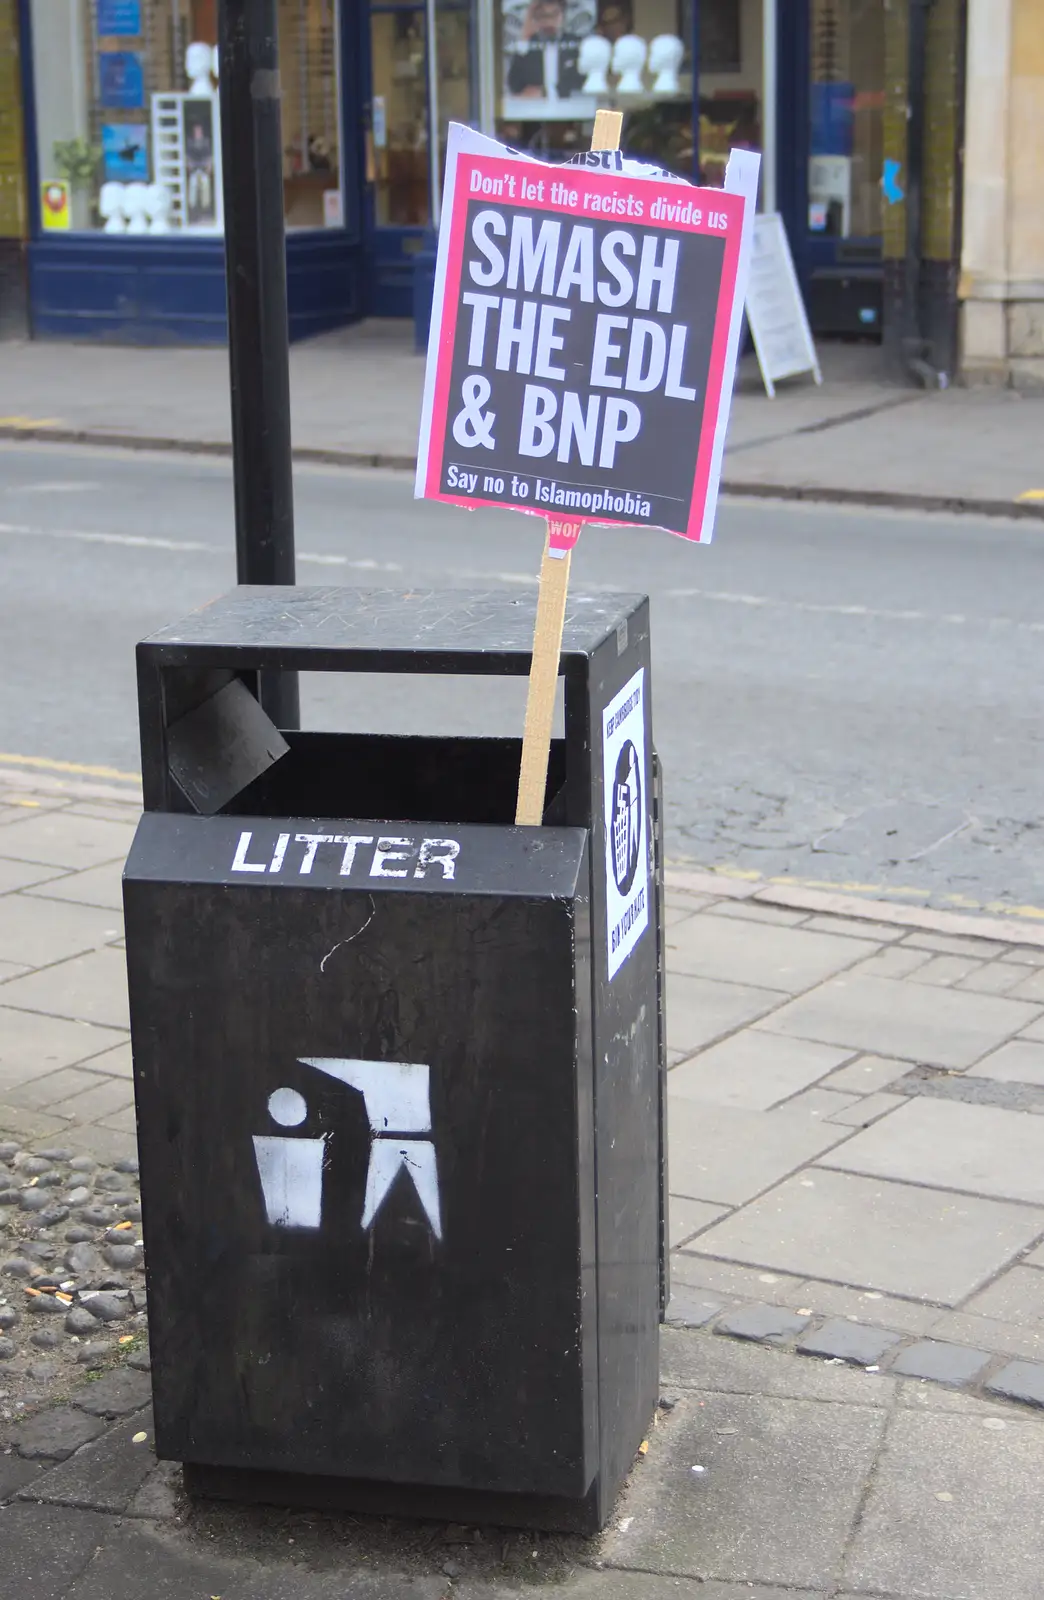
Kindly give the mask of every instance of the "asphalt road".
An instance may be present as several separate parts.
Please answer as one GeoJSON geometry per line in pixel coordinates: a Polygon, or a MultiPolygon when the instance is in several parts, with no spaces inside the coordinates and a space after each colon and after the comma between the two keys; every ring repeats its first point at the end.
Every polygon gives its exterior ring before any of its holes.
{"type": "MultiPolygon", "coordinates": [[[[1044,904],[1044,832],[1040,823],[1044,594],[1044,529],[1028,523],[733,501],[722,503],[714,546],[698,549],[668,535],[588,530],[573,560],[573,589],[647,590],[653,599],[655,733],[665,767],[670,856],[776,875],[924,892],[937,904],[1044,904]]],[[[136,639],[229,587],[234,581],[232,499],[229,463],[205,458],[10,444],[0,451],[0,751],[138,769],[133,654],[136,639]]],[[[389,473],[308,468],[295,474],[300,582],[532,587],[539,562],[541,524],[507,513],[469,513],[412,502],[410,481],[389,473]]],[[[521,730],[523,683],[399,679],[303,682],[305,725],[485,732],[521,730]]]]}

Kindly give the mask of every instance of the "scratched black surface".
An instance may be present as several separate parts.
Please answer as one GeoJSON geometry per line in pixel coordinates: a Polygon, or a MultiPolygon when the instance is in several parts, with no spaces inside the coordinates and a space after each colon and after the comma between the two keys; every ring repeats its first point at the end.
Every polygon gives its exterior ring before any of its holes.
{"type": "Polygon", "coordinates": [[[585,1320],[595,1320],[594,1296],[582,1292],[596,1249],[590,1224],[593,1163],[589,1160],[592,1058],[584,832],[571,831],[569,860],[526,897],[330,890],[306,884],[212,886],[126,878],[128,953],[158,1451],[179,1460],[580,1498],[597,1472],[597,1433],[584,1394],[585,1320]],[[401,1172],[370,1231],[361,1228],[370,1134],[361,1095],[299,1063],[303,1055],[428,1063],[444,1237],[435,1240],[411,1186],[401,1172]],[[290,1133],[326,1138],[322,1226],[315,1232],[267,1224],[251,1135],[285,1133],[267,1115],[268,1095],[286,1085],[305,1096],[308,1118],[290,1133]]]}
{"type": "MultiPolygon", "coordinates": [[[[332,586],[285,589],[244,585],[150,636],[139,647],[139,655],[163,666],[198,661],[203,646],[208,664],[221,665],[247,648],[259,665],[321,670],[326,665],[344,670],[528,672],[535,615],[535,594],[406,589],[360,589],[332,586]]],[[[571,594],[563,636],[564,657],[587,657],[636,609],[640,596],[571,594]]]]}

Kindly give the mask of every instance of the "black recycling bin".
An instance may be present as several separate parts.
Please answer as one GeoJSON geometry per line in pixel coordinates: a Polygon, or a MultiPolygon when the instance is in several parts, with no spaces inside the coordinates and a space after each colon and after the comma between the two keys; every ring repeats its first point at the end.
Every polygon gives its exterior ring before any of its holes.
{"type": "Polygon", "coordinates": [[[184,1463],[190,1488],[219,1496],[581,1531],[602,1527],[655,1409],[664,1275],[662,898],[654,813],[648,603],[641,597],[572,597],[562,650],[566,737],[553,742],[543,827],[513,826],[521,739],[286,732],[274,728],[257,700],[259,673],[294,671],[523,675],[529,671],[534,602],[508,594],[240,588],[137,647],[145,811],[123,876],[157,1452],[184,1463]]]}

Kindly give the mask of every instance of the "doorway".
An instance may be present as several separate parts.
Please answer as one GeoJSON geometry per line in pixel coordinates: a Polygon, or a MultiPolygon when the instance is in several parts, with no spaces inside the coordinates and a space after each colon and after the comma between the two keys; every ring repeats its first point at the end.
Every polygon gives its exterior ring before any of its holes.
{"type": "Polygon", "coordinates": [[[477,36],[479,0],[370,0],[369,13],[370,71],[370,112],[366,140],[366,215],[370,269],[370,314],[409,317],[412,313],[413,258],[422,247],[425,231],[436,226],[449,121],[478,123],[477,36]]]}

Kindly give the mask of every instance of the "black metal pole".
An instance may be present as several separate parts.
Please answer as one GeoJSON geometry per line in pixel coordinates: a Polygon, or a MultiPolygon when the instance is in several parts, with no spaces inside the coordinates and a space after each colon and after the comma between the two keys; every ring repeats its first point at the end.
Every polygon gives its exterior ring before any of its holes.
{"type": "MultiPolygon", "coordinates": [[[[295,573],[288,341],[277,0],[219,0],[219,75],[237,569],[240,584],[294,585],[295,573]]],[[[298,682],[295,673],[262,674],[261,703],[280,728],[299,726],[298,682]]]]}

